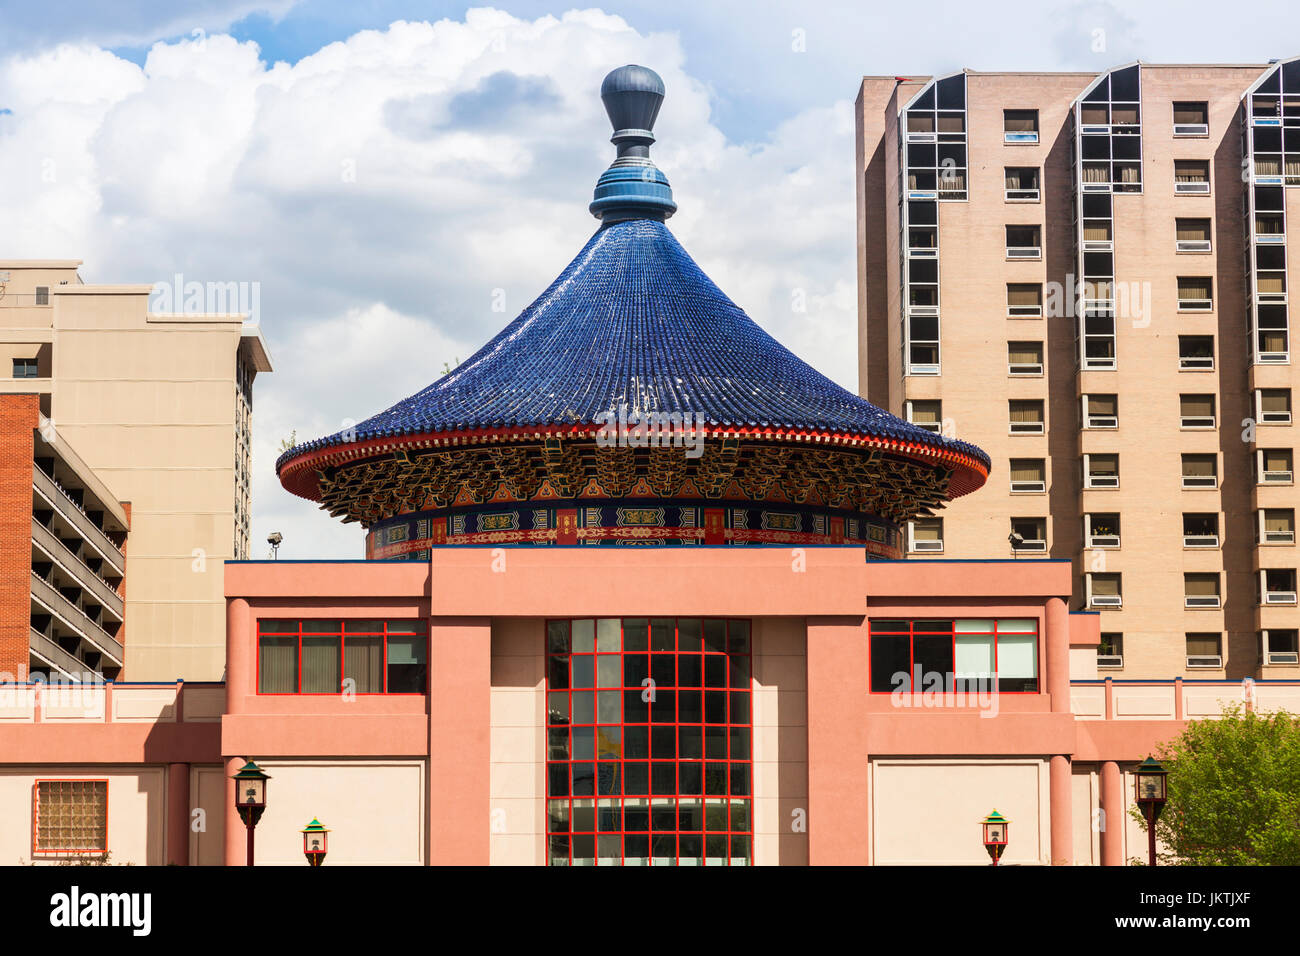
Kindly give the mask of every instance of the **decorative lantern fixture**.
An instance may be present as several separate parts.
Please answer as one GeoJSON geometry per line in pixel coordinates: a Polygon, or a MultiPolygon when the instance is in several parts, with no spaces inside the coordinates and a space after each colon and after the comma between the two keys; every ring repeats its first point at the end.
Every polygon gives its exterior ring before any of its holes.
{"type": "Polygon", "coordinates": [[[265,809],[266,803],[266,788],[269,777],[250,759],[232,778],[235,783],[235,803],[237,811],[247,830],[247,866],[254,866],[254,834],[255,828],[265,809]]]}
{"type": "Polygon", "coordinates": [[[1167,770],[1150,755],[1137,767],[1135,774],[1135,800],[1142,809],[1147,822],[1149,866],[1156,866],[1156,823],[1167,800],[1167,770]]]}
{"type": "Polygon", "coordinates": [[[992,866],[997,866],[1000,858],[1008,842],[1009,821],[995,809],[982,821],[983,837],[983,843],[992,861],[992,866]]]}
{"type": "Polygon", "coordinates": [[[314,818],[302,831],[303,835],[303,852],[311,867],[318,867],[323,863],[327,850],[329,829],[323,826],[318,819],[314,818]]]}

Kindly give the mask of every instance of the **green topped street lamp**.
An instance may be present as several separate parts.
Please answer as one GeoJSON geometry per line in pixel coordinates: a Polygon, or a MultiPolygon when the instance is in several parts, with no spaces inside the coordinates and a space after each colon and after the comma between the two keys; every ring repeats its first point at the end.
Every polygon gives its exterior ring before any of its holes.
{"type": "Polygon", "coordinates": [[[318,819],[314,818],[302,831],[303,835],[303,851],[310,866],[319,867],[323,862],[326,855],[329,829],[323,826],[318,819]]]}
{"type": "Polygon", "coordinates": [[[232,778],[235,782],[235,802],[237,811],[247,830],[247,866],[254,866],[254,834],[255,828],[265,809],[266,801],[266,788],[269,777],[250,759],[232,778]]]}
{"type": "Polygon", "coordinates": [[[997,866],[1000,858],[1008,842],[1009,821],[995,809],[982,821],[983,835],[983,843],[992,861],[992,866],[997,866]]]}
{"type": "Polygon", "coordinates": [[[1157,866],[1156,849],[1156,823],[1167,800],[1167,770],[1149,755],[1137,768],[1135,774],[1136,801],[1141,808],[1147,821],[1149,860],[1149,866],[1157,866]]]}

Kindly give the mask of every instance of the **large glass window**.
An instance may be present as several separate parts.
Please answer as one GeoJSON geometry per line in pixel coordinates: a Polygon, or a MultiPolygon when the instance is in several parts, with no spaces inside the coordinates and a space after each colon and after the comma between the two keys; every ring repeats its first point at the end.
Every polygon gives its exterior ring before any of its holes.
{"type": "Polygon", "coordinates": [[[746,865],[752,860],[752,735],[750,622],[743,620],[683,618],[609,618],[550,621],[547,626],[548,770],[548,862],[553,865],[746,865]]]}
{"type": "Polygon", "coordinates": [[[870,690],[874,693],[945,691],[997,691],[1007,693],[1037,692],[1037,621],[1028,619],[893,620],[873,619],[870,623],[870,690]]]}
{"type": "Polygon", "coordinates": [[[306,620],[258,620],[258,692],[264,694],[369,694],[424,693],[427,686],[427,630],[423,621],[310,619],[306,620]]]}

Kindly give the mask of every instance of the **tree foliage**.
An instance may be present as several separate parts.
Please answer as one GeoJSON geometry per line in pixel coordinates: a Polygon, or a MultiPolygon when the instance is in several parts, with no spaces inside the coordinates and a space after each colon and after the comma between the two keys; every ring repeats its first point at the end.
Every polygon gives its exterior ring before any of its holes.
{"type": "Polygon", "coordinates": [[[1194,720],[1181,736],[1165,744],[1156,755],[1168,771],[1168,801],[1156,826],[1157,837],[1164,849],[1159,858],[1162,864],[1207,865],[1300,865],[1300,717],[1284,713],[1263,716],[1233,708],[1220,719],[1194,720]]]}

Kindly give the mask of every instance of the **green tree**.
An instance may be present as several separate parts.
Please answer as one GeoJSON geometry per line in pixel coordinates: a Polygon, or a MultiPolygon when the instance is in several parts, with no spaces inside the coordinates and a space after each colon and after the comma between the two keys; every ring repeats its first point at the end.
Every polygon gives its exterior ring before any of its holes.
{"type": "MultiPolygon", "coordinates": [[[[1169,772],[1166,805],[1155,829],[1165,851],[1160,854],[1160,864],[1207,865],[1300,865],[1300,717],[1281,712],[1268,716],[1242,712],[1234,706],[1222,718],[1192,721],[1182,735],[1164,744],[1157,756],[1169,772]]],[[[1135,806],[1134,816],[1145,822],[1135,806]]]]}

